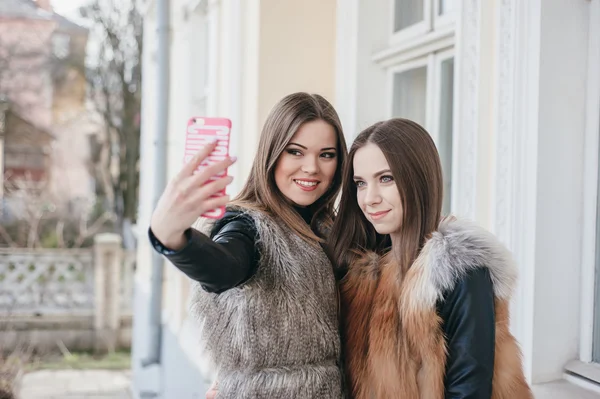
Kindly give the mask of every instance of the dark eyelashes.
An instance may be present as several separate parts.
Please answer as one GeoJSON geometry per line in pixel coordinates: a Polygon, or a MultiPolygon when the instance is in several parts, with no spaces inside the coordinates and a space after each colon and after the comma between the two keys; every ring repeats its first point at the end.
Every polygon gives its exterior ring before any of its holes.
{"type": "MultiPolygon", "coordinates": [[[[335,158],[337,155],[336,153],[332,152],[326,152],[319,155],[322,157],[329,159],[335,158]]],[[[300,150],[294,149],[287,149],[286,151],[288,154],[297,156],[302,155],[302,152],[300,150]]]]}
{"type": "MultiPolygon", "coordinates": [[[[379,179],[381,183],[390,183],[394,181],[393,176],[389,175],[381,175],[379,179]]],[[[356,187],[359,187],[364,186],[365,182],[361,180],[356,180],[353,182],[356,187]]]]}

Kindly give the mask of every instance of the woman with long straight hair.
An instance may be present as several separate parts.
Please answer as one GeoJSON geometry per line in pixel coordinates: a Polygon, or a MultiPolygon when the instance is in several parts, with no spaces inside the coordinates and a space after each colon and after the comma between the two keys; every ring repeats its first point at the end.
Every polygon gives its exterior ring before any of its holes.
{"type": "Polygon", "coordinates": [[[443,192],[442,170],[438,153],[430,135],[417,123],[404,119],[392,119],[372,126],[360,133],[351,147],[344,174],[340,209],[330,235],[331,258],[343,277],[340,284],[343,350],[349,388],[354,399],[393,398],[430,399],[459,398],[529,399],[533,396],[524,378],[518,344],[509,331],[509,302],[517,280],[516,270],[509,252],[493,235],[469,222],[441,215],[443,192]]]}
{"type": "Polygon", "coordinates": [[[331,104],[319,95],[296,93],[284,98],[273,108],[265,123],[249,178],[238,196],[227,205],[227,212],[223,218],[202,231],[189,227],[200,214],[219,205],[210,196],[232,181],[228,178],[202,186],[209,177],[223,170],[229,163],[220,164],[200,177],[193,170],[210,151],[210,146],[167,187],[153,215],[149,234],[152,245],[188,276],[199,283],[192,298],[192,310],[200,322],[202,341],[217,367],[218,398],[311,398],[338,399],[343,397],[338,316],[338,298],[332,265],[322,246],[333,222],[334,201],[340,189],[342,168],[347,152],[339,118],[331,104]]]}

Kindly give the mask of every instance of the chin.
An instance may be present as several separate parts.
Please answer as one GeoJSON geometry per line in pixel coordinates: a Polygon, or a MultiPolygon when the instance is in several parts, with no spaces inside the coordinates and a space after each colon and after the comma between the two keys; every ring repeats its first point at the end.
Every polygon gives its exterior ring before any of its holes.
{"type": "Polygon", "coordinates": [[[314,202],[315,201],[309,202],[311,201],[297,201],[292,199],[293,204],[299,207],[307,207],[313,204],[314,202]]]}
{"type": "Polygon", "coordinates": [[[373,225],[377,233],[383,235],[388,235],[392,233],[393,231],[394,230],[386,226],[380,226],[373,224],[375,225],[373,225]]]}
{"type": "Polygon", "coordinates": [[[288,197],[296,206],[303,207],[307,207],[313,204],[320,197],[317,197],[317,199],[297,197],[296,198],[292,197],[288,197]]]}

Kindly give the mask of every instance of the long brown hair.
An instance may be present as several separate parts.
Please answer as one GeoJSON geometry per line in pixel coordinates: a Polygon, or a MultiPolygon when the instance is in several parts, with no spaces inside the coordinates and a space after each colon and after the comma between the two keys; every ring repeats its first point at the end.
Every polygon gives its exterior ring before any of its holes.
{"type": "Polygon", "coordinates": [[[390,237],[378,234],[372,224],[366,219],[357,202],[357,190],[353,180],[354,173],[353,160],[357,151],[369,143],[375,144],[384,154],[401,197],[403,209],[403,217],[400,233],[399,245],[393,249],[403,270],[409,267],[416,258],[426,239],[438,226],[441,215],[443,192],[442,170],[438,152],[430,135],[418,124],[409,120],[397,118],[377,123],[361,132],[356,138],[351,147],[343,176],[343,185],[339,211],[332,229],[329,243],[330,255],[336,268],[342,273],[353,260],[368,251],[374,251],[382,255],[390,249],[390,237]]]}
{"type": "Polygon", "coordinates": [[[299,128],[305,123],[318,120],[322,120],[332,126],[337,136],[337,167],[331,185],[322,197],[309,207],[313,215],[311,225],[316,230],[316,223],[323,223],[325,228],[332,224],[335,200],[341,187],[341,176],[347,153],[346,143],[338,115],[334,108],[326,99],[319,95],[300,92],[286,96],[276,104],[267,117],[260,138],[257,152],[247,181],[240,193],[231,204],[251,209],[262,211],[278,217],[298,234],[302,238],[311,243],[323,242],[323,238],[316,235],[293,208],[293,204],[278,189],[275,182],[274,172],[277,161],[299,128]]]}

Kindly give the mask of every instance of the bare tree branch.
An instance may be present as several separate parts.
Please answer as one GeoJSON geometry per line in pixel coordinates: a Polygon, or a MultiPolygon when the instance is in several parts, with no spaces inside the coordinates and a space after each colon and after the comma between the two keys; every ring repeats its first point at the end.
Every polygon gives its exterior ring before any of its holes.
{"type": "Polygon", "coordinates": [[[82,15],[92,22],[93,33],[101,44],[97,58],[91,62],[93,66],[89,72],[90,95],[98,110],[102,116],[106,127],[101,145],[102,154],[96,164],[98,173],[104,192],[121,226],[126,219],[133,223],[136,217],[138,196],[139,164],[141,86],[142,32],[143,22],[134,0],[125,0],[118,3],[111,0],[94,0],[91,4],[81,9],[82,15]]]}
{"type": "Polygon", "coordinates": [[[86,239],[94,235],[109,221],[113,221],[115,217],[114,213],[110,212],[104,212],[88,229],[87,224],[84,224],[84,228],[80,230],[79,236],[75,240],[73,247],[78,249],[83,243],[86,239]]]}

